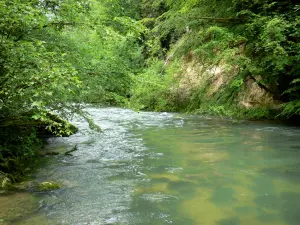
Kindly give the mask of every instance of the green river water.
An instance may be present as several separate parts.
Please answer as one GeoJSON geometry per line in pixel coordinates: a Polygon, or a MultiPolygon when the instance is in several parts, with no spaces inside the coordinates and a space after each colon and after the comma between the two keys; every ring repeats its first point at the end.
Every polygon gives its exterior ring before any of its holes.
{"type": "Polygon", "coordinates": [[[127,109],[109,108],[87,108],[96,124],[100,125],[104,132],[98,133],[91,131],[85,121],[78,118],[72,122],[80,128],[80,132],[68,138],[49,138],[47,147],[55,149],[59,146],[77,144],[77,151],[73,152],[73,156],[63,156],[47,157],[43,159],[40,166],[31,175],[31,180],[40,182],[54,180],[62,185],[61,189],[44,193],[40,192],[15,192],[0,194],[0,224],[11,225],[145,225],[162,225],[166,224],[183,225],[300,225],[300,128],[267,122],[237,121],[206,116],[196,116],[166,113],[136,112],[127,109]]]}

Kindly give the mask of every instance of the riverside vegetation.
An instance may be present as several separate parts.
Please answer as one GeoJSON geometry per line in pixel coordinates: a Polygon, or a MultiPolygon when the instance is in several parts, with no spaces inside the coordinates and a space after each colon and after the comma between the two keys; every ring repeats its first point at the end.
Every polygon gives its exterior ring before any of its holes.
{"type": "Polygon", "coordinates": [[[231,116],[243,118],[270,119],[297,119],[300,114],[300,43],[299,17],[300,6],[296,1],[230,0],[175,0],[42,0],[0,0],[0,162],[1,174],[7,175],[14,181],[19,180],[25,168],[24,161],[34,159],[42,144],[39,137],[45,134],[45,130],[56,135],[69,135],[76,132],[76,128],[64,121],[69,119],[72,114],[79,113],[93,125],[88,116],[81,108],[82,103],[125,106],[140,110],[197,112],[231,116]]]}

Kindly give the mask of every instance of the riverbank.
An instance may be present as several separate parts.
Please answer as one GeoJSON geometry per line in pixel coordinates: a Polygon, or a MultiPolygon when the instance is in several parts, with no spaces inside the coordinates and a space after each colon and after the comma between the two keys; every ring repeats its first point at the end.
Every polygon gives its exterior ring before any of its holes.
{"type": "Polygon", "coordinates": [[[49,120],[43,121],[31,119],[29,116],[16,119],[5,120],[0,127],[0,143],[1,141],[0,150],[0,187],[6,187],[11,185],[11,183],[20,181],[26,172],[31,171],[31,165],[40,157],[45,154],[40,152],[43,149],[45,136],[46,137],[58,135],[59,136],[68,136],[77,132],[78,130],[75,126],[53,114],[48,115],[49,120]]]}
{"type": "Polygon", "coordinates": [[[196,114],[202,114],[222,116],[226,116],[238,119],[263,120],[290,120],[299,121],[299,115],[288,112],[286,103],[278,99],[278,93],[268,91],[268,89],[249,76],[241,77],[234,65],[228,64],[218,65],[201,62],[198,57],[192,55],[176,59],[168,58],[168,61],[159,60],[155,62],[141,74],[137,75],[134,79],[131,91],[131,97],[129,101],[129,106],[134,109],[152,111],[182,112],[196,114]]]}

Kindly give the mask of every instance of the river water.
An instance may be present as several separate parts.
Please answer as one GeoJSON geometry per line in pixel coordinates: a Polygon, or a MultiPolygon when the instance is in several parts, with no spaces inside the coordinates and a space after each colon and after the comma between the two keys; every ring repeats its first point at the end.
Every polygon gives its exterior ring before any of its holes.
{"type": "Polygon", "coordinates": [[[80,132],[68,138],[52,138],[48,140],[49,146],[54,148],[59,145],[77,145],[77,150],[70,156],[46,157],[31,179],[39,182],[53,180],[63,185],[61,189],[44,193],[14,193],[9,196],[0,197],[0,224],[23,225],[105,225],[161,225],[165,224],[188,225],[300,225],[300,129],[296,127],[264,122],[237,121],[215,117],[186,115],[166,113],[140,112],[116,108],[87,108],[97,125],[101,126],[103,133],[92,132],[85,121],[78,118],[73,123],[80,128],[80,132]]]}

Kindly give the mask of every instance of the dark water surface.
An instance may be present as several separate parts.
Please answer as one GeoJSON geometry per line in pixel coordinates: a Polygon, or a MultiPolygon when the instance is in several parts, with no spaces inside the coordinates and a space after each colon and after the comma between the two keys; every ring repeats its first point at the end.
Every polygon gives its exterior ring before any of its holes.
{"type": "Polygon", "coordinates": [[[16,193],[8,198],[0,197],[0,218],[3,224],[20,224],[43,225],[49,224],[86,225],[118,224],[123,225],[161,225],[165,224],[188,225],[300,225],[300,129],[295,127],[261,122],[240,122],[205,116],[197,116],[162,113],[142,112],[138,113],[130,110],[114,108],[90,108],[86,110],[91,114],[95,122],[103,129],[102,133],[91,132],[85,122],[79,119],[74,122],[80,129],[79,133],[68,138],[49,138],[49,147],[64,144],[77,145],[78,151],[72,152],[73,156],[60,156],[48,158],[33,176],[36,181],[55,180],[62,184],[64,188],[46,193],[16,193]],[[17,219],[9,219],[8,213],[19,214],[17,219]],[[22,212],[28,210],[32,212],[22,216],[22,212]],[[10,202],[15,196],[17,202],[10,202]],[[8,207],[14,207],[9,212],[8,207]]]}

